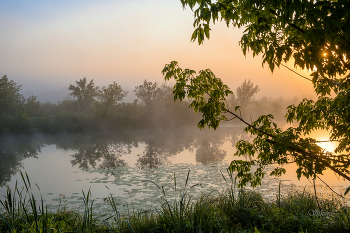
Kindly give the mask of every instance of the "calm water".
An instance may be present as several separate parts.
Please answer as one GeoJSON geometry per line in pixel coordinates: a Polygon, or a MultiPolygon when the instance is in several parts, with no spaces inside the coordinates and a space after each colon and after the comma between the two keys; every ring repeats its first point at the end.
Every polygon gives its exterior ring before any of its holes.
{"type": "MultiPolygon", "coordinates": [[[[86,192],[90,189],[93,197],[96,201],[95,207],[104,210],[105,198],[110,194],[117,198],[121,210],[154,208],[161,194],[156,186],[144,180],[150,180],[165,187],[171,197],[173,191],[175,174],[178,187],[183,187],[187,174],[190,168],[190,176],[189,183],[193,185],[198,183],[203,184],[191,190],[193,194],[217,192],[229,187],[230,183],[224,180],[222,174],[228,179],[226,169],[233,158],[234,146],[237,141],[243,139],[249,139],[243,131],[243,127],[230,127],[222,127],[215,131],[211,130],[200,130],[196,128],[160,130],[139,130],[123,132],[116,132],[112,134],[83,134],[52,136],[44,135],[7,137],[0,140],[0,194],[2,199],[6,192],[6,184],[13,189],[17,181],[19,186],[23,184],[19,171],[26,171],[32,183],[36,183],[40,187],[41,193],[52,209],[65,205],[82,208],[82,191],[86,192]]],[[[287,174],[278,179],[267,176],[262,186],[255,189],[266,195],[266,199],[275,200],[278,185],[281,180],[283,194],[287,195],[289,191],[301,191],[306,185],[309,190],[312,184],[306,179],[297,180],[295,172],[296,166],[292,164],[287,166],[287,174]]],[[[328,172],[322,178],[337,191],[343,192],[348,183],[328,172]]],[[[317,190],[320,194],[329,195],[330,191],[318,181],[317,190]]],[[[35,188],[34,192],[37,196],[40,192],[35,188]]],[[[348,204],[350,199],[345,199],[348,204]]]]}

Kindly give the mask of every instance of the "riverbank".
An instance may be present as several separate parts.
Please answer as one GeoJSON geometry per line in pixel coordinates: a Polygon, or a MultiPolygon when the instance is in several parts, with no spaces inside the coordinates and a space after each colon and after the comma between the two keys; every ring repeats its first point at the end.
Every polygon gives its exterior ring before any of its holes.
{"type": "Polygon", "coordinates": [[[96,213],[94,203],[91,197],[91,191],[83,192],[83,198],[84,208],[83,213],[68,207],[64,202],[54,211],[47,209],[42,198],[34,197],[31,191],[35,186],[24,173],[24,188],[15,187],[11,192],[9,188],[6,197],[1,199],[1,209],[0,232],[117,232],[348,232],[350,228],[350,208],[337,199],[316,199],[312,194],[305,191],[295,191],[284,197],[280,195],[278,188],[275,200],[268,201],[260,194],[251,190],[237,189],[234,184],[227,190],[214,194],[203,194],[196,197],[190,195],[190,191],[200,184],[189,185],[189,175],[187,175],[185,183],[179,185],[174,175],[174,186],[171,193],[162,187],[152,181],[145,181],[152,185],[154,189],[161,192],[160,207],[148,210],[135,210],[130,205],[128,214],[121,214],[118,209],[120,208],[119,204],[113,196],[106,197],[105,201],[110,205],[112,212],[108,213],[96,213]]]}

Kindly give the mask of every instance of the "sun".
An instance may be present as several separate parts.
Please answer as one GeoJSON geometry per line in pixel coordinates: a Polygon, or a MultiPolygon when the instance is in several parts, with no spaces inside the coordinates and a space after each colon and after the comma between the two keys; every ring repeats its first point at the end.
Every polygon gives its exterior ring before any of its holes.
{"type": "Polygon", "coordinates": [[[318,141],[322,141],[317,143],[316,144],[324,149],[325,149],[325,151],[331,152],[333,153],[336,147],[335,142],[330,142],[329,139],[325,138],[323,138],[318,141]]]}

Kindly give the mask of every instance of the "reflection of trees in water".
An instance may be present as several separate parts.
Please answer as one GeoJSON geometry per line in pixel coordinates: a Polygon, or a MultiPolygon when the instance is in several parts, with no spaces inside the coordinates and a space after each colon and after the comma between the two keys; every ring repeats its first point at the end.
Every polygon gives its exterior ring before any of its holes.
{"type": "Polygon", "coordinates": [[[38,158],[37,156],[43,146],[43,144],[33,139],[34,138],[21,137],[17,139],[8,137],[1,140],[0,143],[0,186],[4,186],[8,182],[10,181],[11,177],[17,173],[19,169],[23,167],[21,161],[24,159],[33,157],[34,158],[38,158]]]}
{"type": "Polygon", "coordinates": [[[146,144],[145,148],[142,154],[137,157],[136,167],[140,169],[151,168],[157,168],[163,164],[170,163],[169,158],[175,156],[186,149],[189,149],[195,138],[196,131],[190,128],[184,128],[182,129],[167,129],[149,130],[142,132],[139,136],[139,140],[146,144]]]}
{"type": "Polygon", "coordinates": [[[127,166],[127,164],[124,159],[123,161],[120,157],[124,154],[130,154],[131,152],[131,145],[113,144],[114,145],[109,145],[102,153],[103,160],[100,166],[98,167],[101,169],[105,169],[118,167],[123,166],[127,166]]]}
{"type": "Polygon", "coordinates": [[[194,143],[197,144],[196,157],[196,161],[205,165],[215,162],[222,162],[226,155],[227,151],[221,148],[224,142],[225,141],[221,140],[217,141],[215,140],[211,141],[207,139],[205,140],[198,140],[194,143]]]}
{"type": "Polygon", "coordinates": [[[222,162],[225,158],[227,154],[226,150],[222,148],[225,142],[227,141],[231,142],[233,147],[234,147],[237,141],[240,140],[241,135],[247,135],[243,131],[243,127],[221,127],[214,131],[208,129],[204,130],[196,135],[195,140],[191,149],[193,152],[196,148],[196,161],[205,165],[212,163],[218,162],[222,162]]]}
{"type": "Polygon", "coordinates": [[[71,162],[73,166],[78,165],[79,168],[85,170],[91,167],[96,168],[97,166],[97,162],[102,162],[98,166],[99,169],[105,169],[118,167],[123,166],[127,166],[127,163],[121,157],[122,155],[131,153],[131,145],[126,145],[122,143],[109,143],[108,141],[103,143],[97,143],[85,144],[78,149],[72,156],[74,158],[71,162]]]}
{"type": "Polygon", "coordinates": [[[79,134],[34,136],[32,135],[27,137],[16,135],[16,137],[6,137],[0,138],[0,185],[5,185],[16,172],[22,167],[21,161],[26,158],[37,156],[44,144],[47,145],[56,145],[56,148],[67,151],[74,151],[71,162],[73,166],[77,166],[81,169],[95,168],[104,169],[126,166],[128,165],[122,158],[125,154],[130,154],[133,147],[137,148],[140,144],[145,145],[145,149],[139,156],[135,165],[140,169],[149,168],[156,168],[165,163],[169,163],[169,157],[173,157],[187,149],[194,151],[196,148],[196,161],[200,163],[207,164],[221,161],[225,158],[226,152],[221,148],[226,139],[230,138],[232,143],[239,141],[239,136],[242,132],[242,128],[224,127],[215,131],[206,129],[201,131],[196,128],[182,128],[147,130],[131,130],[114,134],[79,134]]]}
{"type": "MultiPolygon", "coordinates": [[[[242,140],[246,141],[251,142],[253,141],[253,137],[249,134],[245,132],[241,131],[243,132],[238,132],[234,134],[233,133],[230,140],[231,142],[233,147],[235,147],[236,143],[242,140]]],[[[245,155],[241,157],[235,157],[238,159],[243,159],[251,161],[252,158],[246,154],[247,155],[245,155]]]]}
{"type": "Polygon", "coordinates": [[[96,150],[96,145],[94,144],[90,144],[88,145],[84,145],[86,146],[80,148],[72,155],[71,156],[75,159],[71,160],[72,166],[74,166],[78,165],[78,168],[83,169],[88,169],[89,167],[89,165],[93,167],[96,167],[96,162],[99,158],[99,156],[96,150]]]}
{"type": "Polygon", "coordinates": [[[146,146],[144,151],[142,155],[138,155],[139,157],[136,164],[137,168],[141,169],[150,168],[158,168],[158,166],[167,162],[167,158],[171,155],[167,152],[158,147],[155,146],[151,144],[150,144],[146,146]]]}
{"type": "Polygon", "coordinates": [[[205,165],[216,162],[222,162],[225,157],[227,153],[226,150],[225,150],[221,148],[227,139],[229,135],[230,134],[226,134],[229,133],[222,130],[222,132],[216,131],[210,131],[205,134],[202,135],[195,140],[193,144],[192,150],[196,149],[196,161],[205,165]]]}
{"type": "Polygon", "coordinates": [[[67,151],[76,151],[72,154],[72,158],[71,162],[72,166],[78,166],[79,169],[86,170],[90,168],[105,169],[113,168],[123,166],[127,166],[127,163],[121,157],[126,154],[130,154],[133,143],[133,136],[128,133],[119,133],[117,134],[107,133],[79,134],[70,134],[56,139],[55,143],[57,148],[67,151]]]}
{"type": "Polygon", "coordinates": [[[242,128],[226,127],[228,128],[220,128],[216,131],[207,129],[200,131],[196,129],[177,129],[158,131],[150,131],[153,133],[148,133],[140,138],[146,145],[145,149],[138,159],[136,165],[139,169],[150,168],[157,168],[161,165],[169,162],[169,157],[174,156],[188,148],[192,153],[196,148],[196,162],[198,162],[206,165],[215,162],[219,162],[223,161],[227,153],[222,147],[225,141],[230,140],[237,132],[242,132],[242,128]]]}

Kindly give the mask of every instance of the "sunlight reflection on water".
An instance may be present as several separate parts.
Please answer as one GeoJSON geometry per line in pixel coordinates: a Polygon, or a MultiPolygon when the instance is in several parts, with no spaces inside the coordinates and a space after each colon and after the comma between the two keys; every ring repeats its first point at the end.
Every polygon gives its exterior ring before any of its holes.
{"type": "MultiPolygon", "coordinates": [[[[203,193],[215,193],[230,187],[230,183],[225,182],[221,174],[226,174],[226,169],[232,160],[235,149],[233,145],[239,140],[246,137],[239,126],[234,129],[227,127],[218,132],[206,131],[197,137],[198,131],[194,130],[192,135],[181,138],[175,138],[168,132],[158,132],[153,135],[147,132],[144,138],[139,136],[128,139],[116,139],[109,137],[88,138],[80,137],[66,139],[62,141],[40,142],[41,148],[36,151],[36,155],[24,158],[14,165],[9,162],[9,167],[13,169],[11,173],[0,176],[10,178],[4,183],[13,189],[17,180],[19,187],[23,185],[18,170],[27,171],[31,181],[40,187],[45,203],[50,204],[52,209],[65,205],[83,210],[82,191],[86,192],[90,189],[92,193],[92,198],[96,199],[97,208],[103,211],[110,208],[106,198],[109,194],[113,194],[119,204],[122,212],[128,211],[132,208],[139,209],[153,208],[160,203],[158,201],[161,194],[157,187],[149,182],[142,182],[149,179],[159,185],[163,185],[170,196],[174,193],[174,172],[178,187],[183,187],[189,169],[191,170],[189,181],[191,185],[201,183],[203,187],[196,187],[190,192],[195,195],[203,193]]],[[[270,201],[275,201],[279,183],[281,179],[281,194],[286,197],[290,191],[302,192],[305,186],[307,190],[312,191],[312,183],[305,178],[297,179],[295,172],[297,168],[295,164],[290,164],[285,166],[287,173],[279,178],[265,176],[261,186],[254,189],[260,192],[270,201]]],[[[327,170],[321,178],[338,192],[343,193],[349,183],[327,170]]],[[[318,180],[316,184],[318,194],[331,197],[331,191],[318,180]]],[[[0,189],[0,197],[4,196],[7,188],[3,185],[0,189]]],[[[268,166],[267,173],[272,170],[274,166],[268,166]]],[[[33,192],[38,195],[38,191],[34,187],[33,192]]],[[[350,204],[349,197],[345,201],[350,204]]]]}

